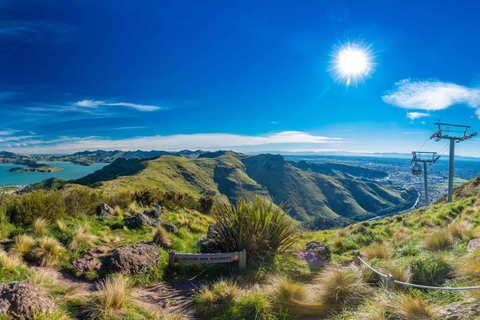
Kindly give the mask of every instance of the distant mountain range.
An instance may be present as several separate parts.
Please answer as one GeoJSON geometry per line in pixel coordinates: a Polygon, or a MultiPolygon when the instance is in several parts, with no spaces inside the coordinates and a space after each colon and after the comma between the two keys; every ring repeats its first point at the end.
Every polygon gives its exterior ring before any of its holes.
{"type": "MultiPolygon", "coordinates": [[[[79,179],[68,182],[50,179],[36,185],[37,188],[58,188],[67,183],[79,184],[114,192],[122,190],[139,190],[145,188],[158,188],[162,190],[173,190],[194,195],[209,194],[214,195],[218,201],[234,202],[241,196],[252,197],[257,194],[278,204],[283,202],[286,209],[291,209],[289,214],[296,219],[316,228],[346,224],[371,218],[382,213],[401,210],[411,207],[417,198],[416,190],[400,190],[367,180],[385,177],[386,173],[372,169],[335,163],[313,163],[287,161],[280,155],[267,154],[251,156],[229,151],[218,152],[203,152],[199,154],[185,153],[181,155],[163,155],[146,159],[142,158],[119,158],[100,170],[79,179]]],[[[96,154],[103,159],[112,159],[102,154],[96,154]]],[[[132,157],[140,154],[130,153],[132,157]]]]}

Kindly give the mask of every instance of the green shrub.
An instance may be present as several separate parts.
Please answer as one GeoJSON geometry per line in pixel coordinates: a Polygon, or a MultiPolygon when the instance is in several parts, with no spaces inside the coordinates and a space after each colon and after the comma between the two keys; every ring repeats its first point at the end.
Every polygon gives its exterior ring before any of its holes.
{"type": "Polygon", "coordinates": [[[252,201],[244,199],[239,199],[235,205],[231,205],[225,204],[217,209],[213,216],[216,226],[216,232],[214,236],[217,243],[223,245],[223,250],[227,252],[241,251],[246,248],[248,260],[255,261],[262,260],[265,256],[265,254],[281,252],[287,249],[294,244],[296,237],[292,224],[292,220],[288,215],[283,212],[281,205],[277,206],[270,202],[267,202],[257,197],[252,201]]]}
{"type": "Polygon", "coordinates": [[[23,225],[31,225],[36,218],[44,218],[48,220],[52,220],[61,218],[64,216],[66,207],[61,193],[56,191],[35,191],[33,192],[24,194],[15,198],[15,200],[10,202],[7,208],[7,214],[11,221],[23,225]]]}
{"type": "Polygon", "coordinates": [[[214,204],[214,200],[213,196],[208,195],[206,196],[202,196],[198,201],[198,210],[203,213],[206,214],[210,214],[212,210],[214,204]]]}
{"type": "Polygon", "coordinates": [[[86,187],[78,187],[76,186],[63,190],[63,194],[66,210],[70,216],[77,217],[81,214],[84,214],[93,209],[99,204],[103,201],[103,197],[100,191],[96,190],[86,187]]]}
{"type": "Polygon", "coordinates": [[[445,281],[452,278],[453,267],[443,258],[439,256],[433,255],[428,255],[430,256],[425,256],[415,261],[410,264],[410,268],[412,273],[412,282],[416,284],[434,286],[440,286],[445,283],[445,281]]]}

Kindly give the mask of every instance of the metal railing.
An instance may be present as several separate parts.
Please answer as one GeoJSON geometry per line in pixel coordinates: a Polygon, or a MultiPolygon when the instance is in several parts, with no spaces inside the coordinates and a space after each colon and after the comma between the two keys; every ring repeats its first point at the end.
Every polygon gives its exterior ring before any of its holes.
{"type": "Polygon", "coordinates": [[[417,288],[421,289],[440,290],[452,290],[456,291],[469,290],[473,290],[480,289],[480,286],[472,287],[437,287],[421,285],[408,283],[396,280],[395,280],[391,274],[386,275],[380,272],[369,265],[360,257],[359,251],[355,252],[355,257],[364,265],[373,272],[382,277],[385,278],[385,288],[388,289],[389,283],[394,283],[405,286],[417,288]]]}

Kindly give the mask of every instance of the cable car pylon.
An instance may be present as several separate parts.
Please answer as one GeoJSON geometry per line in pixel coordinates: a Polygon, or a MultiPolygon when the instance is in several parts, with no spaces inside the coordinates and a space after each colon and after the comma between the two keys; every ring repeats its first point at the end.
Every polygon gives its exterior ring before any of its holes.
{"type": "Polygon", "coordinates": [[[412,151],[412,158],[411,163],[414,163],[412,170],[412,175],[421,175],[422,171],[422,167],[417,163],[423,163],[423,167],[425,192],[425,205],[428,206],[429,204],[428,187],[428,183],[427,164],[434,164],[440,157],[440,155],[437,155],[437,152],[432,152],[412,151]]]}
{"type": "MultiPolygon", "coordinates": [[[[466,126],[457,124],[450,124],[437,122],[435,125],[438,125],[438,129],[429,139],[435,139],[437,142],[443,139],[448,139],[450,142],[449,165],[448,191],[448,195],[447,202],[451,202],[453,197],[454,164],[455,144],[469,139],[477,135],[476,132],[471,131],[470,126],[466,126]]],[[[466,121],[471,119],[467,119],[466,121]]]]}

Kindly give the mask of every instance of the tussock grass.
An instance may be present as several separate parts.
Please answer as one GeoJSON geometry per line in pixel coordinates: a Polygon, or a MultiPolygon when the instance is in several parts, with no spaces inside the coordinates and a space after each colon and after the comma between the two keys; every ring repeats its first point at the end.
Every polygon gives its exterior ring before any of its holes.
{"type": "Polygon", "coordinates": [[[329,266],[324,269],[314,281],[317,287],[319,301],[328,307],[335,308],[339,308],[347,306],[354,307],[364,302],[366,298],[372,297],[373,291],[374,290],[363,281],[361,270],[357,267],[352,265],[346,268],[341,268],[334,266],[329,266]]]}
{"type": "Polygon", "coordinates": [[[25,234],[20,234],[22,235],[18,235],[15,239],[15,242],[11,248],[11,252],[15,253],[22,256],[26,258],[30,257],[34,248],[36,241],[33,237],[30,236],[25,234]]]}
{"type": "Polygon", "coordinates": [[[24,267],[26,265],[25,264],[20,255],[12,253],[7,253],[2,249],[0,247],[0,266],[3,268],[15,268],[20,266],[24,267]]]}
{"type": "Polygon", "coordinates": [[[387,259],[391,256],[391,251],[387,243],[382,243],[384,244],[376,244],[365,249],[364,249],[362,253],[368,260],[376,258],[377,259],[387,259]]]}
{"type": "Polygon", "coordinates": [[[54,238],[49,237],[44,235],[38,242],[37,246],[33,249],[32,253],[33,255],[41,266],[45,266],[49,267],[54,265],[60,261],[63,255],[66,250],[60,243],[59,241],[54,238]]]}
{"type": "Polygon", "coordinates": [[[456,274],[459,276],[463,276],[469,278],[476,278],[480,277],[480,249],[475,249],[467,255],[467,257],[456,263],[456,274]]]}
{"type": "Polygon", "coordinates": [[[153,234],[153,242],[163,247],[168,247],[171,245],[171,241],[169,237],[168,233],[160,224],[155,230],[153,234]]]}
{"type": "Polygon", "coordinates": [[[435,251],[445,250],[453,246],[454,242],[454,238],[450,232],[447,228],[441,228],[426,236],[423,242],[424,248],[428,250],[435,251]]]}
{"type": "Polygon", "coordinates": [[[399,295],[392,295],[389,299],[389,307],[387,312],[394,315],[399,319],[404,320],[421,320],[436,319],[438,315],[435,309],[426,303],[420,298],[405,294],[399,295]]]}
{"type": "Polygon", "coordinates": [[[235,298],[239,296],[240,291],[236,283],[232,281],[228,280],[220,280],[215,283],[212,287],[207,286],[203,286],[200,290],[197,296],[193,300],[198,313],[203,316],[211,315],[218,312],[223,311],[229,308],[233,302],[235,298]]]}
{"type": "Polygon", "coordinates": [[[407,294],[391,294],[391,293],[382,297],[376,302],[368,305],[355,319],[370,320],[421,320],[438,319],[439,313],[435,308],[428,304],[419,297],[412,296],[407,294]]]}
{"type": "MultiPolygon", "coordinates": [[[[391,261],[384,267],[378,268],[385,274],[391,274],[394,280],[397,280],[403,282],[407,282],[407,283],[411,282],[412,277],[412,273],[410,267],[402,265],[399,261],[391,261]]],[[[398,290],[408,290],[408,287],[394,283],[389,283],[389,289],[398,290]]]]}
{"type": "Polygon", "coordinates": [[[63,219],[57,219],[56,221],[56,225],[59,230],[60,231],[64,233],[68,232],[68,230],[69,230],[67,225],[63,219]]]}
{"type": "Polygon", "coordinates": [[[223,249],[227,252],[231,252],[247,250],[249,260],[254,261],[260,261],[265,258],[265,254],[283,252],[295,243],[296,238],[292,220],[288,215],[283,212],[281,205],[277,206],[256,196],[254,201],[239,199],[235,206],[225,204],[219,209],[213,215],[217,229],[215,236],[218,243],[223,245],[223,249]]]}
{"type": "Polygon", "coordinates": [[[458,240],[467,239],[471,239],[476,238],[478,234],[471,223],[467,221],[461,221],[460,223],[451,225],[447,228],[453,238],[458,240]]]}
{"type": "Polygon", "coordinates": [[[46,219],[42,218],[38,218],[34,221],[33,226],[33,233],[38,236],[42,236],[47,234],[48,232],[48,223],[46,219]]]}
{"type": "Polygon", "coordinates": [[[281,276],[277,275],[270,278],[269,281],[269,285],[267,291],[268,295],[272,297],[279,305],[281,309],[285,310],[290,313],[301,315],[312,315],[325,313],[322,304],[310,304],[309,301],[311,299],[306,287],[302,284],[296,282],[285,276],[281,276]]]}
{"type": "Polygon", "coordinates": [[[333,242],[333,246],[337,247],[338,248],[343,248],[344,244],[343,242],[343,238],[342,238],[339,236],[338,236],[334,238],[333,242]]]}
{"type": "Polygon", "coordinates": [[[97,238],[96,236],[86,234],[85,226],[77,226],[74,233],[73,234],[69,243],[68,248],[73,251],[77,249],[79,245],[84,244],[90,245],[90,247],[97,238]]]}
{"type": "Polygon", "coordinates": [[[91,231],[91,226],[89,222],[87,221],[83,224],[83,228],[86,233],[92,232],[91,231]]]}
{"type": "Polygon", "coordinates": [[[393,237],[395,241],[400,241],[405,239],[408,238],[408,229],[404,227],[400,227],[395,233],[393,237]]]}
{"type": "Polygon", "coordinates": [[[99,283],[100,294],[83,306],[82,315],[89,319],[96,319],[103,318],[114,313],[115,312],[120,310],[130,304],[133,300],[131,293],[131,281],[126,275],[117,274],[110,278],[108,278],[99,283]]]}
{"type": "Polygon", "coordinates": [[[123,219],[123,214],[122,210],[119,206],[115,206],[114,209],[114,214],[121,219],[123,219]]]}

